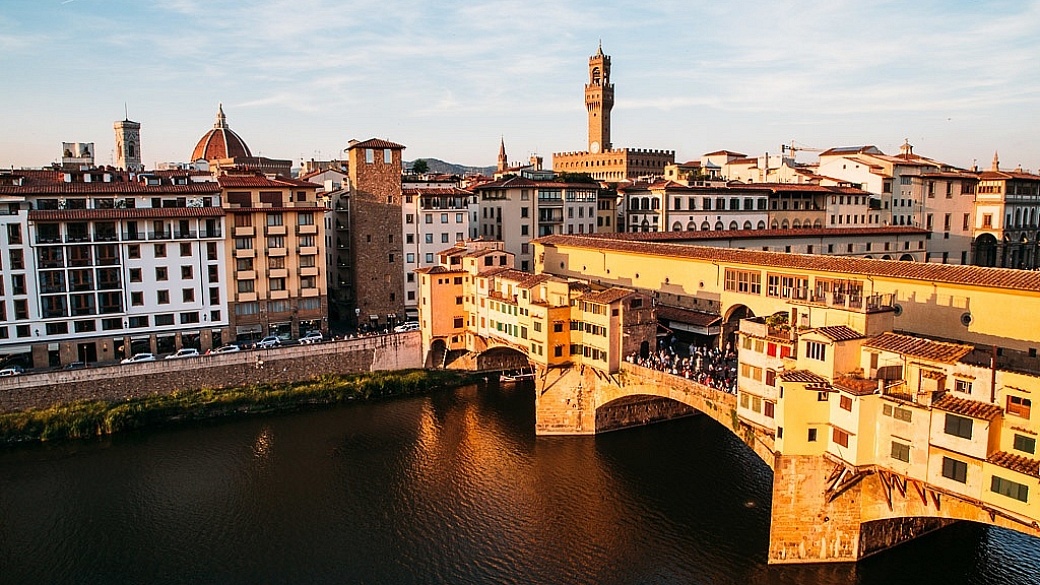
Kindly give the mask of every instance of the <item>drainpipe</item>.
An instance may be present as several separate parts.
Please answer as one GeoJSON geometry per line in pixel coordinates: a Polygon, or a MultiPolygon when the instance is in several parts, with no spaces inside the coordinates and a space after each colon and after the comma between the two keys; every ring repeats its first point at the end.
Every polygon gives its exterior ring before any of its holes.
{"type": "Polygon", "coordinates": [[[997,361],[997,346],[993,345],[991,352],[991,403],[996,404],[996,383],[997,361]]]}

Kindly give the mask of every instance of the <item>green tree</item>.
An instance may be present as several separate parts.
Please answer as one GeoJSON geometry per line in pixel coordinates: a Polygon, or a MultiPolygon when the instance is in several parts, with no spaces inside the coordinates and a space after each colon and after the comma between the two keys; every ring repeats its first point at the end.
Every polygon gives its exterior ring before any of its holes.
{"type": "Polygon", "coordinates": [[[425,174],[429,172],[429,165],[425,160],[421,159],[416,159],[412,164],[412,172],[416,174],[425,174]]]}

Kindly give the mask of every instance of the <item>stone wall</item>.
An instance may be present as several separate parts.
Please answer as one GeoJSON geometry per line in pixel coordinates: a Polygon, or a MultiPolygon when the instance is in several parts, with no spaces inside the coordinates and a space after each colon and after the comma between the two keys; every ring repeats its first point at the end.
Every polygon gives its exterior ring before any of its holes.
{"type": "Polygon", "coordinates": [[[243,386],[258,383],[274,383],[307,380],[327,374],[342,374],[422,368],[420,332],[410,332],[323,343],[216,355],[180,360],[171,360],[25,375],[0,379],[0,412],[32,408],[44,408],[54,404],[88,399],[121,400],[182,390],[243,386]]]}
{"type": "Polygon", "coordinates": [[[636,427],[690,416],[698,414],[697,410],[687,405],[669,399],[652,396],[635,396],[617,400],[596,410],[596,432],[600,433],[636,427]]]}

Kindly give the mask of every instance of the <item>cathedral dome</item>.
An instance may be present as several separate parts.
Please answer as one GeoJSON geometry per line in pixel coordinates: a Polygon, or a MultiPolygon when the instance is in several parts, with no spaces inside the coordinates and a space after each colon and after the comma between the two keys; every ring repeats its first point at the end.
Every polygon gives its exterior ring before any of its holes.
{"type": "Polygon", "coordinates": [[[249,148],[239,135],[228,127],[221,103],[218,109],[216,124],[197,142],[192,155],[191,161],[205,160],[209,161],[226,158],[247,157],[252,156],[249,148]]]}

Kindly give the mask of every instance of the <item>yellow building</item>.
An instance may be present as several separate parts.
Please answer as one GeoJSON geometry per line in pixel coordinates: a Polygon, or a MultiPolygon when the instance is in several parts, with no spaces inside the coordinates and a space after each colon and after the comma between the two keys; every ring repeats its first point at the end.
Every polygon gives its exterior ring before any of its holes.
{"type": "MultiPolygon", "coordinates": [[[[507,348],[519,353],[527,361],[544,369],[572,364],[586,365],[603,372],[616,372],[625,356],[650,350],[648,339],[653,339],[656,323],[650,298],[631,290],[618,287],[600,287],[543,274],[533,274],[513,269],[513,255],[504,251],[502,242],[468,241],[438,254],[439,265],[418,270],[420,298],[419,315],[427,363],[442,367],[463,353],[493,357],[492,348],[507,348]]],[[[487,357],[480,369],[496,369],[493,360],[487,357]]]]}
{"type": "Polygon", "coordinates": [[[316,198],[317,185],[283,177],[269,178],[257,173],[225,174],[218,178],[229,228],[226,244],[230,267],[227,283],[231,332],[239,342],[254,340],[267,335],[277,335],[283,338],[297,337],[311,330],[327,331],[327,296],[323,209],[316,198]]]}

